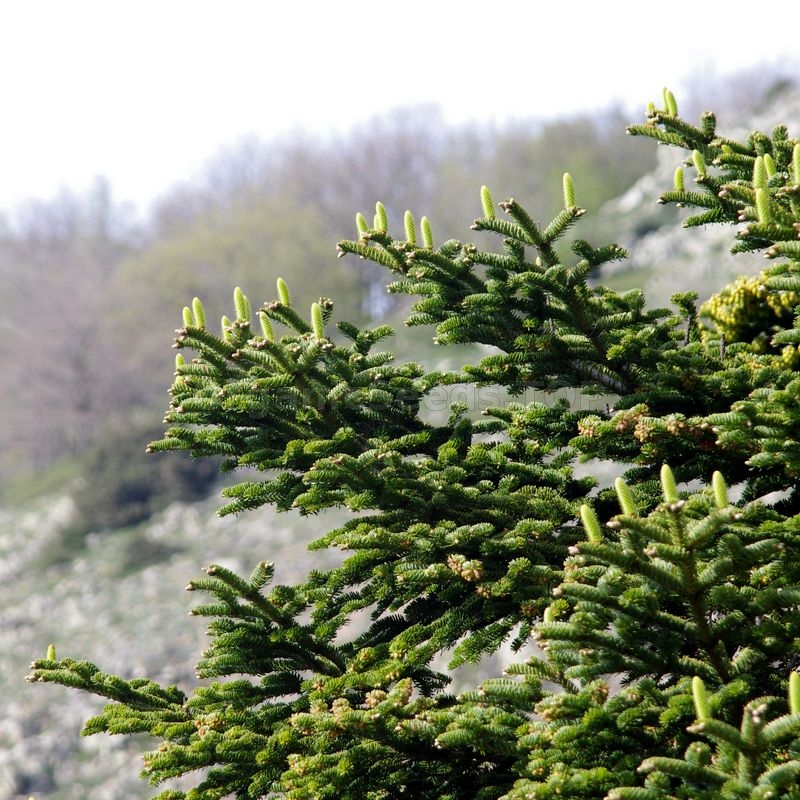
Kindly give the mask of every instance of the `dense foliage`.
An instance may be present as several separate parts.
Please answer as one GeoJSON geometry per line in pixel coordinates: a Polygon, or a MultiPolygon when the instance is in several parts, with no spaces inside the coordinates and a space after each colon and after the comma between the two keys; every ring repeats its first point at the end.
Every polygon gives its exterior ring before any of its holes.
{"type": "Polygon", "coordinates": [[[339,249],[391,270],[390,291],[417,297],[408,325],[434,325],[438,344],[481,343],[485,356],[457,371],[428,371],[375,349],[389,328],[362,329],[342,321],[333,335],[333,303],[321,297],[307,319],[293,305],[287,286],[254,313],[242,290],[234,291],[235,316],[213,332],[199,299],[186,309],[176,342],[179,353],[165,436],[150,448],[222,457],[224,469],[248,468],[250,478],[228,488],[224,514],[268,504],[309,514],[344,505],[354,515],[313,546],[342,548],[342,564],[293,586],[271,586],[272,566],[262,561],[247,578],[213,565],[188,587],[208,597],[193,613],[209,619],[210,644],[197,665],[204,684],[193,692],[108,675],[92,664],[50,654],[34,664],[31,679],[80,688],[111,700],[84,732],[148,733],[160,742],[145,758],[145,774],[154,784],[197,771],[196,789],[164,789],[160,800],[235,798],[539,798],[680,799],[800,798],[800,612],[798,377],[800,274],[800,145],[782,126],[739,142],[717,134],[714,114],[705,113],[696,127],[680,117],[670,92],[660,110],[650,106],[645,123],[628,129],[689,153],[661,201],[698,209],[684,224],[734,223],[736,251],[760,251],[775,262],[755,279],[735,282],[698,309],[692,292],[674,296],[672,309],[649,309],[640,290],[618,294],[595,282],[602,265],[625,256],[619,246],[562,241],[582,216],[571,177],[564,177],[564,208],[541,226],[512,198],[496,206],[484,187],[482,215],[471,228],[497,237],[498,249],[451,240],[436,245],[429,221],[406,214],[403,234],[392,234],[382,204],[370,222],[358,215],[358,239],[340,242],[339,249]],[[433,392],[456,385],[554,393],[554,402],[520,399],[477,410],[455,402],[446,421],[426,412],[433,392]],[[517,650],[535,641],[540,649],[458,696],[447,692],[451,669],[494,653],[509,639],[517,650]],[[574,469],[581,460],[618,466],[613,487],[574,469]]]}

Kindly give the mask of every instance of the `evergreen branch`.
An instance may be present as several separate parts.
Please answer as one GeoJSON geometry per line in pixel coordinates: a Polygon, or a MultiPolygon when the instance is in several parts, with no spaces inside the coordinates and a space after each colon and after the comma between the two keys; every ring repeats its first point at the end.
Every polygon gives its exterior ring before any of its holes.
{"type": "Polygon", "coordinates": [[[687,146],[687,142],[677,133],[666,131],[652,124],[632,124],[627,126],[626,133],[633,136],[643,136],[654,139],[661,143],[667,144],[683,148],[687,146]]]}
{"type": "Polygon", "coordinates": [[[542,238],[546,245],[550,245],[564,234],[569,227],[585,212],[585,210],[575,207],[565,209],[558,213],[555,217],[542,233],[542,238]]]}
{"type": "Polygon", "coordinates": [[[364,241],[358,242],[343,240],[337,244],[337,250],[340,257],[349,253],[379,264],[404,275],[407,269],[406,260],[401,253],[395,250],[389,250],[377,244],[371,244],[364,241]]]}
{"type": "MultiPolygon", "coordinates": [[[[521,241],[534,245],[539,249],[547,247],[547,243],[542,233],[538,224],[532,219],[524,208],[515,199],[512,198],[500,203],[500,207],[514,219],[524,232],[523,236],[510,238],[517,238],[521,241]]],[[[551,262],[546,262],[549,266],[551,262]]]]}

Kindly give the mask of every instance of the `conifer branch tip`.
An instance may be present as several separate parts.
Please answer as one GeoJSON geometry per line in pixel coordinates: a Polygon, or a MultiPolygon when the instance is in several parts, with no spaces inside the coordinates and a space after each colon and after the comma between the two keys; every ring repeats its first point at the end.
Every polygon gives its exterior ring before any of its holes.
{"type": "Polygon", "coordinates": [[[692,693],[696,716],[701,721],[711,719],[710,703],[705,685],[702,679],[698,676],[694,676],[692,682],[692,693]]]}
{"type": "Polygon", "coordinates": [[[236,311],[236,321],[247,323],[251,322],[251,306],[249,300],[240,287],[236,286],[234,290],[234,304],[236,311]]]}
{"type": "Polygon", "coordinates": [[[674,93],[664,86],[662,93],[665,111],[670,115],[676,117],[678,116],[678,108],[674,93]]]}
{"type": "Polygon", "coordinates": [[[205,329],[206,321],[205,313],[203,305],[201,301],[198,297],[194,297],[192,303],[192,311],[194,319],[194,326],[199,329],[205,329]]]}
{"type": "Polygon", "coordinates": [[[291,296],[287,284],[283,278],[277,278],[277,291],[279,302],[286,307],[291,307],[291,296]]]}
{"type": "Polygon", "coordinates": [[[324,325],[322,308],[318,302],[314,302],[311,306],[311,316],[312,326],[315,337],[319,340],[325,339],[324,325]]]}
{"type": "Polygon", "coordinates": [[[565,172],[563,176],[563,197],[565,209],[569,210],[576,207],[576,199],[574,182],[570,174],[565,172]]]}
{"type": "Polygon", "coordinates": [[[619,476],[615,481],[615,489],[622,512],[628,516],[638,516],[639,511],[632,491],[626,482],[619,476]]]}
{"type": "Polygon", "coordinates": [[[427,249],[433,249],[434,243],[431,226],[429,219],[426,215],[421,218],[421,229],[423,242],[423,246],[427,249]]]}
{"type": "Polygon", "coordinates": [[[375,229],[384,233],[388,233],[388,215],[385,206],[379,200],[376,204],[375,223],[375,229]]]}
{"type": "Polygon", "coordinates": [[[480,192],[483,211],[484,216],[488,219],[495,219],[495,212],[494,203],[490,191],[486,185],[483,185],[480,192]]]}
{"type": "Polygon", "coordinates": [[[789,679],[788,694],[790,713],[794,715],[796,714],[800,714],[800,673],[794,670],[790,674],[789,679]]]}
{"type": "Polygon", "coordinates": [[[660,477],[664,502],[668,504],[673,504],[679,502],[679,497],[675,480],[674,475],[669,465],[665,464],[661,466],[660,477]]]}
{"type": "Polygon", "coordinates": [[[413,246],[416,245],[416,229],[414,217],[410,210],[406,210],[404,216],[404,224],[406,239],[407,243],[413,246]]]}

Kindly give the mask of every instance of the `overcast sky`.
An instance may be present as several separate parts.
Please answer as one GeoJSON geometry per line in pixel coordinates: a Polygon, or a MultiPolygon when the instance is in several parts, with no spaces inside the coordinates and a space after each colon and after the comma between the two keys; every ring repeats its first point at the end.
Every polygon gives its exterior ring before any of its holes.
{"type": "Polygon", "coordinates": [[[17,0],[3,3],[0,12],[0,75],[3,109],[0,127],[0,208],[8,208],[30,196],[50,197],[62,186],[83,192],[97,174],[109,177],[117,199],[134,201],[140,209],[175,182],[192,177],[219,148],[251,133],[267,139],[302,128],[316,132],[343,131],[381,111],[408,104],[437,103],[448,123],[552,116],[607,105],[616,100],[638,113],[668,85],[679,95],[688,78],[703,72],[722,74],[752,64],[794,58],[791,35],[775,43],[772,28],[784,6],[787,31],[796,26],[796,0],[769,4],[769,19],[760,20],[750,4],[731,0],[718,19],[701,4],[674,3],[674,10],[640,0],[544,3],[534,0],[404,0],[395,2],[208,0],[17,0]]]}

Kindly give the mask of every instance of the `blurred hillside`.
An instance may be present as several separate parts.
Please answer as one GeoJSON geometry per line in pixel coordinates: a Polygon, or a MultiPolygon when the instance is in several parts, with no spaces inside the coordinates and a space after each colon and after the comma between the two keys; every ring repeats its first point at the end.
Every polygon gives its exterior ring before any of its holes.
{"type": "MultiPolygon", "coordinates": [[[[653,199],[672,188],[674,172],[677,165],[674,152],[669,148],[659,148],[657,167],[644,175],[623,195],[609,202],[600,210],[600,226],[604,234],[612,237],[628,250],[629,258],[604,274],[602,280],[615,288],[643,288],[650,305],[667,305],[672,294],[690,289],[697,291],[701,302],[740,274],[757,272],[766,266],[763,255],[756,253],[734,255],[730,253],[731,230],[718,225],[689,232],[680,228],[680,220],[690,216],[692,212],[658,204],[653,199]]],[[[795,83],[779,79],[769,84],[751,102],[736,94],[727,95],[730,107],[721,109],[715,105],[720,131],[731,138],[743,140],[754,130],[771,132],[776,124],[785,124],[792,135],[797,136],[800,129],[800,87],[795,83]]],[[[735,88],[743,92],[747,90],[747,81],[735,88]]]]}
{"type": "MultiPolygon", "coordinates": [[[[214,470],[171,456],[144,456],[144,444],[158,434],[172,372],[172,330],[180,323],[182,307],[198,294],[212,315],[231,314],[231,289],[239,284],[256,304],[274,296],[276,277],[285,276],[302,310],[322,294],[336,299],[336,316],[362,321],[387,318],[399,327],[404,311],[384,293],[384,275],[367,271],[356,259],[336,259],[335,240],[354,236],[354,214],[382,199],[397,226],[406,207],[431,218],[436,239],[471,238],[469,223],[480,211],[479,185],[488,184],[497,198],[511,193],[540,218],[549,218],[561,204],[561,173],[569,168],[587,213],[579,234],[595,242],[614,238],[630,250],[630,258],[600,279],[616,288],[644,287],[651,304],[665,305],[673,292],[694,289],[706,297],[736,274],[762,268],[761,257],[729,256],[730,231],[708,228],[701,237],[681,235],[679,210],[656,205],[655,198],[671,186],[676,154],[625,135],[625,124],[634,121],[613,108],[600,115],[479,129],[443,127],[434,108],[399,110],[333,142],[301,137],[278,142],[242,141],[214,158],[200,177],[168,192],[144,222],[114,200],[111,188],[102,180],[84,197],[65,192],[49,202],[34,202],[7,215],[0,228],[0,497],[0,642],[4,655],[0,672],[0,800],[112,800],[150,795],[138,776],[141,739],[78,739],[81,722],[98,710],[97,702],[52,686],[28,686],[23,680],[29,662],[55,640],[61,655],[80,655],[124,676],[144,674],[189,688],[204,639],[202,621],[184,618],[196,599],[180,590],[214,560],[246,574],[262,557],[277,562],[279,582],[298,580],[313,563],[322,566],[337,553],[305,553],[305,545],[337,523],[329,517],[278,516],[266,509],[239,519],[217,519],[219,484],[214,470]],[[147,614],[159,614],[160,638],[152,641],[147,614]],[[138,619],[129,614],[133,602],[143,611],[138,619]]],[[[733,134],[786,122],[795,136],[800,128],[800,90],[772,75],[752,101],[731,88],[729,106],[715,104],[722,132],[733,134]]],[[[430,346],[428,330],[403,331],[391,345],[421,361],[447,357],[430,346]]]]}
{"type": "Polygon", "coordinates": [[[169,349],[184,306],[198,295],[215,318],[230,312],[232,287],[240,285],[256,305],[274,297],[276,277],[285,277],[301,310],[323,295],[336,300],[336,317],[361,322],[396,316],[397,309],[385,291],[385,276],[361,262],[336,259],[335,242],[355,235],[355,212],[371,213],[380,199],[398,225],[406,208],[432,219],[436,239],[466,238],[470,221],[480,212],[479,187],[485,181],[499,194],[512,190],[542,218],[558,207],[563,166],[569,163],[586,207],[596,208],[630,186],[655,163],[653,143],[625,140],[623,116],[619,110],[555,121],[514,123],[501,128],[445,128],[435,107],[401,109],[333,141],[298,136],[277,142],[243,140],[217,155],[198,179],[173,188],[156,204],[149,220],[137,220],[129,208],[115,203],[111,187],[101,179],[85,197],[64,192],[50,201],[35,201],[6,215],[0,227],[0,420],[0,495],[9,498],[9,486],[43,479],[43,471],[60,461],[67,474],[110,428],[118,428],[135,414],[161,419],[173,367],[169,349]]]}
{"type": "Polygon", "coordinates": [[[27,684],[24,679],[31,659],[43,654],[49,642],[56,642],[59,654],[90,659],[124,677],[147,675],[159,681],[188,687],[196,683],[193,664],[205,644],[203,620],[186,617],[199,598],[183,591],[190,578],[202,576],[202,566],[217,562],[246,575],[262,558],[275,561],[278,582],[300,581],[311,564],[323,568],[333,564],[339,553],[307,554],[305,545],[333,524],[329,517],[303,518],[286,515],[279,519],[269,510],[238,519],[216,517],[217,496],[192,505],[176,503],[142,525],[91,534],[80,554],[69,563],[48,566],[51,548],[59,546],[62,527],[69,525],[75,509],[68,496],[37,501],[18,511],[0,510],[0,572],[4,588],[0,595],[0,644],[3,654],[0,671],[0,800],[117,800],[152,796],[138,776],[142,765],[138,755],[149,743],[140,737],[79,737],[82,723],[102,709],[102,702],[54,687],[27,684]],[[153,616],[158,614],[158,638],[152,638],[153,616]],[[140,614],[131,614],[132,605],[138,606],[140,614]]]}
{"type": "MultiPolygon", "coordinates": [[[[159,420],[173,369],[169,349],[184,306],[198,295],[214,318],[230,312],[232,287],[240,285],[256,305],[274,297],[276,277],[285,277],[301,310],[323,295],[336,300],[335,318],[357,321],[402,320],[402,301],[385,293],[385,275],[365,262],[336,259],[335,242],[355,235],[354,216],[358,210],[370,217],[376,200],[381,200],[398,226],[406,209],[431,218],[435,239],[470,238],[469,223],[480,212],[479,187],[484,182],[498,198],[512,194],[537,218],[546,219],[561,205],[561,174],[567,168],[574,178],[580,203],[588,210],[579,235],[594,240],[621,239],[634,256],[620,267],[630,285],[645,283],[659,249],[658,230],[676,218],[648,200],[670,185],[654,168],[658,151],[654,143],[625,136],[625,124],[634,121],[617,108],[555,120],[522,120],[501,125],[445,127],[435,106],[398,109],[333,140],[297,134],[279,141],[241,140],[217,154],[197,177],[167,191],[144,220],[114,199],[113,188],[102,178],[82,197],[65,190],[49,201],[35,200],[0,216],[0,498],[6,501],[52,477],[65,478],[85,471],[79,460],[109,436],[121,448],[120,430],[133,418],[159,420]],[[603,204],[624,194],[616,206],[603,204]]],[[[756,72],[722,80],[711,91],[723,127],[745,124],[739,117],[753,96],[765,98],[764,114],[769,117],[771,95],[787,90],[787,78],[756,72]]],[[[709,291],[724,281],[725,270],[697,266],[709,291]]],[[[130,442],[143,440],[137,429],[130,442]]]]}

